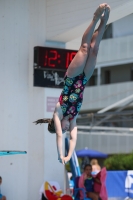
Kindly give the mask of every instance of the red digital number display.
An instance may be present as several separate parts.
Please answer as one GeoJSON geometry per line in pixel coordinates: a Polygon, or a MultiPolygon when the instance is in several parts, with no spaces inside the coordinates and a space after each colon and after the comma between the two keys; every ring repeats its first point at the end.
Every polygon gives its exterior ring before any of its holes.
{"type": "Polygon", "coordinates": [[[49,68],[62,69],[66,70],[73,59],[77,52],[77,51],[70,50],[64,49],[51,48],[45,47],[35,47],[34,50],[34,62],[35,66],[42,69],[45,68],[49,68]]]}

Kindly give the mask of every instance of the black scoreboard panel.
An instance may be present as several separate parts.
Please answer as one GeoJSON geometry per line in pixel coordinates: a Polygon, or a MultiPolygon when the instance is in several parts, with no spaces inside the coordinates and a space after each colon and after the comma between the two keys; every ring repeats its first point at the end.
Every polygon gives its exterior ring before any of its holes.
{"type": "Polygon", "coordinates": [[[71,50],[62,49],[45,47],[35,47],[34,50],[34,86],[43,87],[47,87],[62,88],[64,84],[64,76],[67,69],[70,63],[74,57],[76,55],[77,51],[71,50]]]}
{"type": "Polygon", "coordinates": [[[59,88],[63,88],[64,82],[64,78],[65,72],[63,71],[47,70],[49,69],[45,70],[42,70],[34,69],[34,86],[43,87],[48,87],[59,88]]]}

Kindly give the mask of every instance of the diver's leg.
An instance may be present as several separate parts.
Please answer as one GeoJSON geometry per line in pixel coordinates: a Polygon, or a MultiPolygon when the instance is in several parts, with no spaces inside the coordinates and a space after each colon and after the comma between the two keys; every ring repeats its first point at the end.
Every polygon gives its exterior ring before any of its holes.
{"type": "Polygon", "coordinates": [[[100,18],[102,14],[103,13],[105,8],[106,8],[107,4],[103,3],[105,4],[101,4],[98,8],[94,14],[93,20],[92,21],[87,29],[83,35],[81,45],[79,50],[70,64],[67,70],[67,76],[72,77],[74,77],[78,75],[83,72],[83,70],[85,66],[88,55],[91,42],[93,33],[95,28],[96,24],[100,18]]]}
{"type": "Polygon", "coordinates": [[[86,63],[84,70],[84,72],[88,80],[89,80],[92,75],[93,72],[95,67],[96,63],[97,56],[100,42],[101,41],[105,30],[106,24],[108,20],[110,11],[110,7],[108,4],[107,7],[106,7],[104,12],[101,18],[101,22],[98,28],[94,33],[92,37],[91,43],[90,45],[90,49],[88,57],[86,63]]]}

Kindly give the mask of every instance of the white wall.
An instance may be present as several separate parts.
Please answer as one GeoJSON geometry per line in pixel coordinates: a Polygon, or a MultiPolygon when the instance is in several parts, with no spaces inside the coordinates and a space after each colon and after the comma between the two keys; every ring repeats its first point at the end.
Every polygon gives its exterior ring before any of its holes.
{"type": "Polygon", "coordinates": [[[40,0],[36,1],[32,0],[1,0],[0,3],[0,73],[0,144],[0,150],[26,150],[28,155],[17,155],[4,157],[0,157],[0,174],[3,178],[2,192],[6,195],[8,200],[27,200],[31,199],[34,200],[38,199],[38,191],[44,179],[44,126],[35,126],[32,122],[40,117],[44,116],[44,88],[33,88],[33,47],[37,45],[43,45],[45,41],[45,29],[46,23],[45,0],[40,0]]]}
{"type": "Polygon", "coordinates": [[[133,14],[131,14],[127,16],[118,20],[113,23],[113,37],[120,37],[129,35],[133,35],[133,14]]]}
{"type": "Polygon", "coordinates": [[[105,71],[108,70],[110,71],[110,83],[114,83],[125,82],[131,81],[131,70],[133,66],[133,64],[128,64],[124,65],[121,65],[109,67],[102,68],[101,73],[101,80],[102,78],[101,83],[104,84],[105,82],[105,71]]]}
{"type": "Polygon", "coordinates": [[[115,103],[120,100],[124,98],[128,97],[128,96],[133,94],[133,82],[125,82],[121,83],[111,84],[97,86],[87,87],[86,88],[84,92],[84,99],[83,104],[81,108],[81,111],[90,111],[90,112],[95,110],[99,110],[112,104],[115,103]]]}
{"type": "MultiPolygon", "coordinates": [[[[95,0],[91,1],[87,0],[81,1],[83,0],[66,0],[68,1],[62,0],[47,0],[47,32],[46,36],[47,40],[56,41],[67,42],[81,36],[91,21],[94,13],[97,7],[102,3],[101,0],[95,0]]],[[[114,22],[115,21],[119,19],[132,13],[133,2],[130,0],[118,0],[116,1],[108,0],[106,1],[111,7],[111,12],[110,17],[108,23],[114,22]]]]}
{"type": "Polygon", "coordinates": [[[124,134],[113,133],[113,130],[111,134],[110,132],[107,133],[103,131],[100,132],[102,133],[93,132],[89,131],[85,134],[84,135],[79,133],[78,136],[77,141],[76,150],[82,149],[86,147],[91,148],[89,149],[94,149],[99,151],[104,152],[108,154],[125,153],[129,153],[133,151],[133,144],[132,146],[133,140],[133,136],[132,132],[131,134],[122,133],[124,134]]]}
{"type": "MultiPolygon", "coordinates": [[[[54,180],[58,181],[60,185],[62,190],[64,190],[64,165],[63,165],[58,161],[58,157],[56,143],[56,134],[52,134],[48,132],[47,128],[47,124],[43,125],[45,126],[44,145],[44,171],[45,177],[44,175],[44,180],[54,180]]],[[[53,110],[54,107],[52,106],[56,100],[57,102],[62,90],[60,89],[51,88],[47,88],[45,89],[44,106],[45,110],[44,115],[45,118],[52,118],[53,114],[52,110],[53,110]],[[47,98],[52,98],[57,99],[52,103],[51,101],[51,111],[49,111],[47,110],[48,102],[47,98]]],[[[49,101],[49,106],[50,104],[50,99],[49,101]]],[[[64,143],[63,144],[64,146],[64,143]]]]}

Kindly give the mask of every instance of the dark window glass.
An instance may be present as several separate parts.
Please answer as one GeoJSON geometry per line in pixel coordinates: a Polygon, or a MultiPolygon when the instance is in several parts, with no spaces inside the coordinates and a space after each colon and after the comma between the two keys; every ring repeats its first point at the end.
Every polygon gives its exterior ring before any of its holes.
{"type": "Polygon", "coordinates": [[[92,76],[89,81],[89,85],[92,86],[96,85],[95,82],[95,76],[92,76]]]}
{"type": "Polygon", "coordinates": [[[111,75],[109,70],[106,70],[104,73],[104,78],[105,82],[104,80],[105,84],[109,84],[110,82],[110,75],[111,75]]]}
{"type": "Polygon", "coordinates": [[[133,69],[131,69],[131,81],[133,81],[133,69]]]}
{"type": "Polygon", "coordinates": [[[92,75],[87,84],[87,86],[93,86],[97,85],[97,75],[92,75]]]}
{"type": "Polygon", "coordinates": [[[97,69],[95,69],[91,77],[87,83],[87,86],[93,86],[97,85],[97,69]]]}
{"type": "Polygon", "coordinates": [[[113,36],[113,28],[112,23],[107,25],[106,25],[104,34],[102,39],[106,39],[114,37],[113,36]]]}

